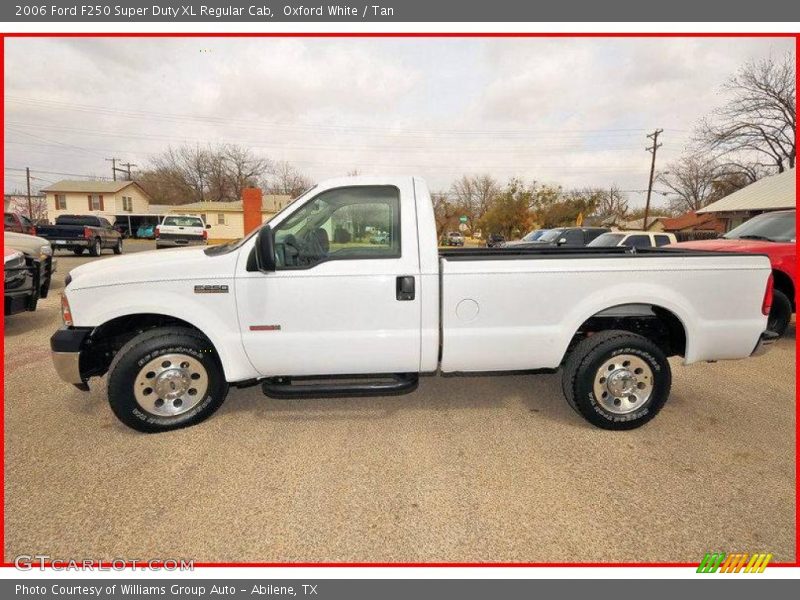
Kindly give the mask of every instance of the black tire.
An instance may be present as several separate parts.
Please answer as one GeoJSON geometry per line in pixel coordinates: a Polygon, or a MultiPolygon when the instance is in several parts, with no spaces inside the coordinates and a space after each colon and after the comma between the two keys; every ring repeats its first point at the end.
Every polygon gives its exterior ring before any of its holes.
{"type": "Polygon", "coordinates": [[[81,256],[83,253],[85,248],[79,247],[71,249],[76,256],[81,256]]]}
{"type": "Polygon", "coordinates": [[[114,255],[118,255],[122,254],[123,250],[123,242],[121,237],[120,237],[117,242],[113,249],[114,255]]]}
{"type": "Polygon", "coordinates": [[[180,327],[162,327],[141,333],[125,344],[115,357],[109,370],[108,397],[111,408],[118,419],[131,428],[146,433],[157,433],[195,425],[209,417],[223,404],[229,388],[216,352],[208,340],[196,331],[180,327]],[[203,366],[207,380],[207,389],[190,409],[174,416],[160,415],[139,403],[134,392],[135,383],[145,367],[157,358],[166,355],[183,355],[203,366]]]}
{"type": "Polygon", "coordinates": [[[774,289],[772,306],[768,318],[767,329],[776,333],[782,337],[785,333],[791,321],[792,309],[791,301],[781,290],[774,289]]]}
{"type": "Polygon", "coordinates": [[[89,249],[89,255],[96,257],[100,255],[102,251],[102,246],[100,238],[96,238],[89,249]]]}
{"type": "Polygon", "coordinates": [[[656,416],[668,399],[671,386],[671,371],[669,363],[661,349],[645,337],[625,331],[612,330],[594,334],[578,343],[567,359],[562,374],[562,388],[569,405],[586,420],[597,427],[613,430],[628,430],[642,426],[656,416]],[[634,389],[630,397],[624,395],[630,392],[621,392],[622,398],[615,398],[604,391],[602,399],[596,396],[595,388],[599,381],[606,381],[599,370],[610,362],[609,369],[613,366],[612,376],[618,376],[618,381],[627,382],[632,385],[641,385],[650,391],[646,399],[633,396],[639,391],[634,389]],[[637,364],[643,364],[641,369],[629,372],[630,360],[637,364]],[[625,361],[617,366],[613,363],[615,357],[620,357],[625,361]],[[637,398],[629,406],[629,398],[637,398]]]}

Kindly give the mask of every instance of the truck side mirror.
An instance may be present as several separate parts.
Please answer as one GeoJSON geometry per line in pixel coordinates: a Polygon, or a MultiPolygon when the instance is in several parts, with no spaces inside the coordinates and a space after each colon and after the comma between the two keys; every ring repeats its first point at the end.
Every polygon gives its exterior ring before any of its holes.
{"type": "Polygon", "coordinates": [[[264,272],[274,272],[276,269],[276,260],[274,240],[274,235],[269,225],[264,225],[257,235],[255,247],[256,263],[259,271],[264,272]]]}
{"type": "Polygon", "coordinates": [[[211,227],[211,224],[206,224],[205,227],[205,229],[209,229],[210,231],[211,227]]]}
{"type": "Polygon", "coordinates": [[[561,246],[567,243],[567,239],[562,237],[558,240],[557,245],[561,246]]]}

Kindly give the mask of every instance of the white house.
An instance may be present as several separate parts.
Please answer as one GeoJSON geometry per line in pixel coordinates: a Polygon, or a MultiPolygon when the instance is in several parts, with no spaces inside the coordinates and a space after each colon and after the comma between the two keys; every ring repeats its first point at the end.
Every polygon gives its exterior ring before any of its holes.
{"type": "Polygon", "coordinates": [[[46,194],[47,218],[51,223],[61,214],[90,214],[103,216],[114,222],[119,216],[130,215],[146,215],[150,213],[149,205],[150,198],[146,191],[137,183],[132,181],[62,180],[40,191],[46,194]]]}

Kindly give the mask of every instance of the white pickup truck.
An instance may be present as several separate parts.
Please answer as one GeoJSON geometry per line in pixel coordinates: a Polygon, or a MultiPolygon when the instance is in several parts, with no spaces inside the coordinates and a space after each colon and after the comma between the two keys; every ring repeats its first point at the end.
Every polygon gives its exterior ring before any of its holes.
{"type": "Polygon", "coordinates": [[[87,391],[89,378],[108,374],[108,399],[116,417],[137,431],[158,432],[196,424],[211,415],[223,402],[230,386],[262,385],[265,395],[285,398],[395,394],[414,390],[420,374],[563,370],[563,392],[570,405],[591,424],[608,429],[633,429],[652,419],[667,401],[671,383],[670,356],[681,356],[684,363],[744,358],[760,351],[775,338],[766,328],[772,289],[770,262],[765,256],[663,249],[599,248],[485,249],[439,250],[430,194],[423,180],[412,177],[357,177],[326,181],[311,189],[254,233],[232,244],[126,256],[87,263],[69,273],[62,303],[64,326],[50,338],[55,368],[63,379],[87,391]]]}

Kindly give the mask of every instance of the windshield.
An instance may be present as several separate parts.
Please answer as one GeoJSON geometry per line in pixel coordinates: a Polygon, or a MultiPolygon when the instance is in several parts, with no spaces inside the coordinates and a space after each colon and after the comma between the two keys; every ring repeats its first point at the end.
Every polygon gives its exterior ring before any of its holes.
{"type": "Polygon", "coordinates": [[[603,233],[588,244],[588,247],[615,247],[622,241],[625,236],[624,234],[614,233],[603,233]]]}
{"type": "Polygon", "coordinates": [[[528,242],[535,241],[541,238],[544,234],[549,231],[545,229],[537,229],[539,230],[534,230],[525,235],[521,240],[528,242]]]}
{"type": "Polygon", "coordinates": [[[726,239],[751,239],[775,242],[794,242],[796,237],[795,218],[795,211],[789,212],[767,213],[755,217],[735,228],[722,237],[726,239]]]}
{"type": "Polygon", "coordinates": [[[162,225],[168,226],[191,227],[204,227],[204,224],[201,218],[188,216],[169,216],[164,218],[162,225]]]}
{"type": "MultiPolygon", "coordinates": [[[[217,256],[227,254],[237,250],[260,231],[261,227],[255,229],[242,238],[225,243],[217,245],[208,246],[204,252],[209,256],[217,256]]],[[[270,219],[264,222],[262,226],[270,222],[276,217],[286,211],[302,205],[304,198],[317,188],[316,183],[309,188],[270,219]]],[[[288,217],[287,220],[292,217],[288,217]]]]}
{"type": "Polygon", "coordinates": [[[557,240],[563,232],[563,229],[550,229],[552,230],[547,230],[535,241],[544,242],[549,242],[557,240]]]}

